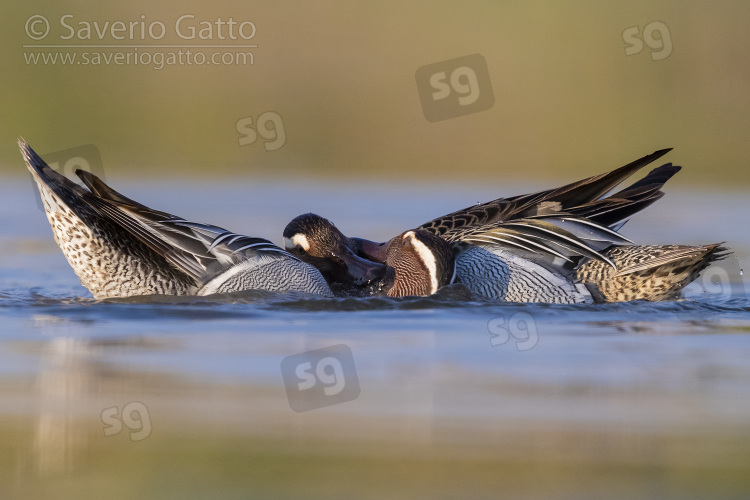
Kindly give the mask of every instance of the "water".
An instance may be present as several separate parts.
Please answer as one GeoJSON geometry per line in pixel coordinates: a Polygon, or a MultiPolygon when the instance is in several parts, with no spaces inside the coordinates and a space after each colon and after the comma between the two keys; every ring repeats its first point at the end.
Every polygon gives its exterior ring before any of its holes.
{"type": "MultiPolygon", "coordinates": [[[[0,190],[0,246],[3,256],[0,266],[0,443],[0,498],[646,498],[747,498],[750,493],[750,306],[739,269],[750,256],[750,238],[744,216],[750,206],[744,194],[674,191],[625,227],[626,236],[644,243],[707,243],[726,240],[736,256],[715,266],[677,302],[592,305],[491,304],[466,301],[453,289],[431,298],[322,299],[252,292],[213,298],[171,298],[94,301],[75,277],[53,241],[46,219],[36,206],[29,182],[8,180],[0,190]],[[319,382],[310,398],[294,387],[308,375],[319,382]]],[[[531,187],[345,186],[227,183],[142,185],[108,179],[122,192],[154,207],[278,242],[284,225],[295,216],[311,210],[331,218],[346,233],[380,239],[471,203],[527,191],[531,187]]]]}

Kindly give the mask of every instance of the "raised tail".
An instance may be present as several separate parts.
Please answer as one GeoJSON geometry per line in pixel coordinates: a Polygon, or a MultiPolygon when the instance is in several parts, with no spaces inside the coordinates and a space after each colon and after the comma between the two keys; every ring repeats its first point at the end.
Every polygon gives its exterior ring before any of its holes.
{"type": "Polygon", "coordinates": [[[72,211],[79,218],[85,222],[95,214],[84,200],[89,193],[89,191],[50,168],[47,164],[23,139],[19,139],[18,144],[23,158],[30,173],[37,184],[41,198],[47,214],[60,211],[66,208],[72,211]]]}
{"type": "Polygon", "coordinates": [[[598,261],[589,261],[577,270],[576,277],[585,284],[597,301],[609,302],[637,300],[660,301],[677,299],[684,287],[699,277],[700,273],[713,262],[724,259],[730,252],[721,242],[702,246],[667,245],[638,245],[615,247],[604,253],[616,264],[617,270],[598,261]]]}
{"type": "Polygon", "coordinates": [[[168,263],[166,259],[154,251],[114,220],[105,216],[99,211],[104,202],[97,195],[53,170],[25,141],[19,139],[19,146],[26,165],[37,184],[47,217],[56,242],[83,285],[91,291],[95,298],[150,294],[185,294],[195,289],[194,280],[168,263]]]}

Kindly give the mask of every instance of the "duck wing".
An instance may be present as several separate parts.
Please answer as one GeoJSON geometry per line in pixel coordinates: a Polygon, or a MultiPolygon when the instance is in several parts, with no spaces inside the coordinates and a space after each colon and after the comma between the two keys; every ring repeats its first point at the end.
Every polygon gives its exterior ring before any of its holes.
{"type": "Polygon", "coordinates": [[[651,171],[647,176],[630,186],[605,198],[569,208],[567,211],[572,214],[589,219],[595,222],[608,226],[612,226],[649,206],[664,196],[664,192],[660,190],[666,182],[682,168],[669,163],[651,171]]]}
{"type": "Polygon", "coordinates": [[[611,260],[599,251],[615,244],[626,245],[632,243],[608,228],[572,216],[567,217],[520,219],[473,229],[466,232],[459,241],[477,245],[503,246],[529,252],[542,260],[552,261],[552,259],[559,258],[571,263],[578,257],[584,257],[605,262],[615,268],[611,260]]]}
{"type": "Polygon", "coordinates": [[[501,198],[457,211],[432,220],[419,227],[440,236],[450,242],[459,241],[466,229],[501,223],[511,220],[555,213],[573,213],[571,209],[600,201],[600,204],[587,207],[575,214],[584,217],[588,210],[593,214],[601,213],[600,217],[601,221],[609,221],[621,214],[628,216],[656,201],[663,194],[658,194],[660,186],[655,188],[659,180],[664,179],[661,184],[678,171],[679,167],[657,169],[645,178],[619,193],[620,197],[606,201],[598,199],[640,169],[668,153],[672,148],[657,151],[617,169],[553,189],[507,198],[501,198]],[[610,205],[620,207],[620,212],[611,212],[605,216],[610,205]],[[622,196],[633,196],[632,201],[622,196]]]}
{"type": "Polygon", "coordinates": [[[124,229],[180,270],[193,278],[200,284],[206,282],[217,273],[237,263],[255,258],[264,261],[282,256],[297,259],[268,240],[236,234],[217,226],[188,221],[180,217],[150,208],[122,195],[107,185],[92,173],[77,169],[76,174],[90,190],[87,201],[92,208],[102,217],[124,229]]]}

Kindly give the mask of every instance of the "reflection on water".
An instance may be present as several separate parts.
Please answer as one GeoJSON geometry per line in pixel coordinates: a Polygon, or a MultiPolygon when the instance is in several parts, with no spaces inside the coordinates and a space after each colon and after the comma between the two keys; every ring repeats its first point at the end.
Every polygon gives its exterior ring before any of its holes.
{"type": "MultiPolygon", "coordinates": [[[[450,288],[431,298],[326,299],[253,292],[206,298],[142,298],[97,302],[88,297],[57,250],[42,215],[19,197],[0,226],[0,241],[6,257],[0,264],[0,439],[5,448],[0,469],[0,498],[246,498],[420,498],[497,498],[499,493],[510,498],[745,498],[750,490],[750,306],[739,269],[750,248],[747,234],[730,243],[737,255],[716,266],[688,291],[689,301],[592,305],[499,304],[472,302],[450,288]],[[335,405],[319,400],[310,411],[293,411],[288,388],[310,385],[320,389],[319,398],[332,397],[355,375],[360,389],[335,405]],[[340,358],[340,344],[348,347],[352,360],[340,358]],[[284,359],[300,360],[284,373],[284,359]]],[[[738,236],[719,223],[694,225],[663,237],[698,244],[738,236]]],[[[340,226],[360,226],[363,235],[378,238],[384,222],[369,222],[362,213],[333,213],[340,226]]],[[[197,219],[241,229],[238,212],[224,207],[197,219]]],[[[700,222],[702,215],[687,198],[673,210],[690,220],[700,222]]],[[[628,237],[653,240],[647,225],[633,226],[628,237]]],[[[182,215],[191,215],[176,197],[159,203],[182,215]]],[[[271,221],[259,222],[256,235],[272,237],[271,221]]],[[[279,192],[270,187],[259,200],[272,205],[279,192]]],[[[394,212],[392,227],[409,225],[394,212]]],[[[457,209],[431,206],[433,214],[457,209]]]]}
{"type": "MultiPolygon", "coordinates": [[[[41,474],[48,474],[73,471],[84,461],[91,440],[102,436],[114,436],[126,429],[131,441],[137,441],[147,438],[151,431],[151,425],[147,409],[143,403],[134,401],[121,406],[121,410],[116,406],[107,408],[103,406],[114,395],[140,394],[150,381],[144,376],[129,376],[127,372],[120,373],[100,360],[101,354],[109,348],[118,348],[118,344],[97,343],[90,340],[66,336],[55,336],[46,341],[29,343],[23,342],[17,344],[20,350],[33,353],[38,360],[37,372],[28,396],[33,403],[35,421],[30,456],[26,466],[41,474]],[[101,415],[98,427],[93,419],[97,414],[101,415]]],[[[32,315],[33,327],[42,328],[51,324],[67,329],[71,327],[65,319],[50,315],[32,315]]],[[[145,349],[158,347],[145,344],[145,349]]]]}
{"type": "Polygon", "coordinates": [[[86,365],[90,355],[84,342],[62,337],[54,339],[44,346],[40,355],[39,373],[34,384],[34,391],[39,404],[39,409],[33,443],[33,460],[35,468],[42,473],[58,472],[71,469],[76,459],[84,452],[87,442],[87,435],[76,419],[76,412],[80,407],[81,403],[86,401],[95,380],[86,365]]]}

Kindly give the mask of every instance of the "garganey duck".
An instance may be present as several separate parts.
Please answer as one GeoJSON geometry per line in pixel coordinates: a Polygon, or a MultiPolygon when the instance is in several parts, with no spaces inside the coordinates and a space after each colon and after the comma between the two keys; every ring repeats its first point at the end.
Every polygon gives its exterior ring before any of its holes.
{"type": "MultiPolygon", "coordinates": [[[[149,208],[116,192],[93,174],[78,169],[76,173],[86,188],[53,171],[23,140],[18,143],[28,168],[37,184],[55,240],[82,283],[97,299],[157,294],[168,295],[205,295],[255,289],[273,291],[295,291],[328,297],[333,296],[329,286],[318,270],[265,239],[239,235],[216,226],[188,221],[174,215],[149,208]]],[[[350,283],[365,285],[384,276],[386,265],[366,260],[342,249],[336,249],[342,260],[352,263],[345,269],[350,283]]]]}
{"type": "MultiPolygon", "coordinates": [[[[497,199],[442,216],[382,243],[344,236],[331,222],[312,213],[295,218],[283,232],[286,249],[321,270],[331,254],[320,242],[332,239],[345,242],[350,249],[371,260],[388,264],[389,268],[384,277],[370,292],[389,296],[430,295],[446,283],[461,282],[476,298],[517,302],[580,303],[640,300],[660,301],[677,298],[682,288],[697,278],[710,263],[724,257],[728,251],[719,244],[696,246],[672,245],[636,245],[617,232],[627,218],[664,196],[661,188],[680,168],[669,163],[654,169],[643,179],[610,196],[605,195],[632,174],[666,154],[670,148],[656,152],[615,170],[557,188],[526,195],[497,199]]],[[[331,281],[331,273],[323,273],[331,281]]]]}

